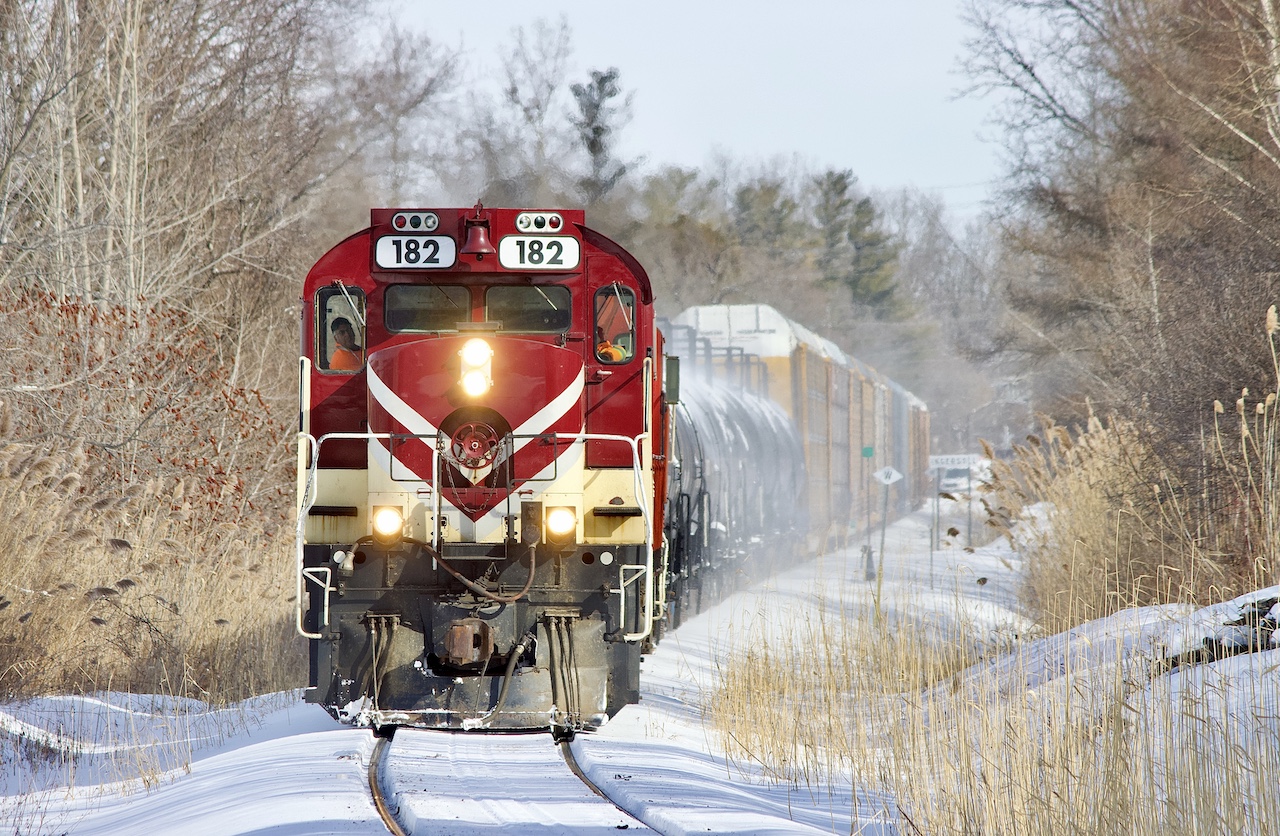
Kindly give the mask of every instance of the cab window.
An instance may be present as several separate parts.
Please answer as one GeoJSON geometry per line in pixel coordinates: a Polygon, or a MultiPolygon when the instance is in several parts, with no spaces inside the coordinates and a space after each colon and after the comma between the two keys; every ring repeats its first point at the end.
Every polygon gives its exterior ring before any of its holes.
{"type": "Polygon", "coordinates": [[[570,327],[572,321],[571,294],[567,288],[556,286],[539,286],[511,287],[492,287],[486,292],[487,321],[500,323],[505,331],[533,333],[566,333],[570,327]]]}
{"type": "Polygon", "coordinates": [[[596,358],[603,363],[628,363],[635,355],[635,296],[629,288],[616,283],[597,291],[595,298],[594,310],[595,344],[596,358]]]}
{"type": "Polygon", "coordinates": [[[444,285],[395,285],[387,288],[384,299],[384,321],[388,330],[394,332],[432,332],[457,330],[458,323],[470,321],[471,315],[470,291],[466,286],[444,285]]]}
{"type": "Polygon", "coordinates": [[[363,368],[365,357],[365,297],[360,289],[339,284],[322,290],[317,294],[316,352],[315,361],[321,370],[339,373],[354,373],[363,368]]]}

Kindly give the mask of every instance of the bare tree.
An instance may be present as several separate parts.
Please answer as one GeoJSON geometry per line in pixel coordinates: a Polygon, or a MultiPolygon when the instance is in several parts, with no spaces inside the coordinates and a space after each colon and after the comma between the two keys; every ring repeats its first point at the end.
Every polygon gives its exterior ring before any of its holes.
{"type": "Polygon", "coordinates": [[[331,82],[339,94],[336,100],[350,105],[349,134],[344,140],[352,156],[358,156],[369,175],[379,186],[378,202],[388,205],[407,205],[410,195],[422,193],[433,169],[452,164],[444,153],[448,147],[441,133],[448,133],[457,117],[446,98],[458,81],[460,64],[457,51],[442,48],[428,37],[393,25],[388,26],[369,63],[346,70],[331,82]]]}
{"type": "Polygon", "coordinates": [[[80,436],[125,479],[178,467],[165,452],[196,425],[215,433],[216,444],[195,457],[237,479],[280,485],[269,469],[284,462],[283,423],[270,420],[254,431],[232,417],[241,406],[292,412],[291,364],[279,361],[295,353],[296,280],[336,232],[303,223],[342,173],[360,170],[382,136],[392,135],[448,90],[454,57],[423,42],[392,38],[382,56],[348,76],[334,76],[332,53],[358,6],[345,0],[230,0],[213,4],[197,2],[25,0],[0,7],[0,285],[5,309],[24,323],[6,350],[3,388],[21,426],[51,445],[80,436]]]}
{"type": "Polygon", "coordinates": [[[572,126],[568,122],[567,79],[572,51],[571,32],[563,17],[555,26],[540,18],[529,30],[518,28],[513,31],[513,45],[503,61],[503,83],[500,103],[477,103],[464,139],[467,156],[479,164],[485,203],[512,205],[551,205],[567,201],[575,189],[569,163],[574,159],[572,126]]]}
{"type": "Polygon", "coordinates": [[[1198,460],[1198,438],[1210,403],[1232,388],[1263,383],[1269,363],[1255,350],[1236,350],[1228,338],[1270,304],[1280,290],[1276,243],[1280,238],[1280,163],[1275,3],[1226,0],[1181,5],[1103,0],[1085,3],[1055,2],[986,2],[974,4],[970,15],[977,32],[970,68],[978,86],[1013,93],[1003,121],[1012,136],[1014,202],[1023,211],[1007,218],[1007,240],[1026,268],[1011,276],[1005,346],[1037,364],[1079,402],[1085,393],[1114,409],[1143,412],[1175,443],[1188,446],[1190,467],[1198,460]]]}

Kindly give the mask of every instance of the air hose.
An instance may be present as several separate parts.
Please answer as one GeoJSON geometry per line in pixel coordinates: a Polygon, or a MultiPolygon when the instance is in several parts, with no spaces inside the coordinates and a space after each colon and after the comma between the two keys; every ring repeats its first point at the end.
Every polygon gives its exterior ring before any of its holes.
{"type": "Polygon", "coordinates": [[[511,652],[503,675],[503,683],[497,700],[492,709],[482,717],[480,721],[486,721],[498,713],[503,707],[507,698],[511,681],[519,659],[524,655],[535,636],[536,627],[527,631],[511,652]]]}

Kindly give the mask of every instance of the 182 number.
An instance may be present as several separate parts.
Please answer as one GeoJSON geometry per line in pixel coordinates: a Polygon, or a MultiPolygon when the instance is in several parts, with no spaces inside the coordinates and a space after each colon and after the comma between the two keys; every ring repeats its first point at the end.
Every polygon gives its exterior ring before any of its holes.
{"type": "Polygon", "coordinates": [[[580,264],[581,250],[579,240],[571,236],[527,236],[513,235],[500,238],[498,250],[499,262],[506,269],[560,270],[572,270],[580,264]]]}
{"type": "Polygon", "coordinates": [[[404,239],[396,238],[391,240],[395,250],[395,258],[397,263],[408,264],[420,264],[437,265],[440,261],[439,256],[440,248],[437,241],[430,239],[406,238],[404,239]]]}
{"type": "Polygon", "coordinates": [[[559,266],[563,265],[563,244],[559,241],[544,241],[537,239],[526,240],[517,240],[518,258],[521,264],[559,266]]]}
{"type": "Polygon", "coordinates": [[[456,244],[452,238],[445,236],[385,236],[377,240],[375,252],[375,259],[378,266],[385,269],[441,269],[453,266],[457,259],[456,244]]]}

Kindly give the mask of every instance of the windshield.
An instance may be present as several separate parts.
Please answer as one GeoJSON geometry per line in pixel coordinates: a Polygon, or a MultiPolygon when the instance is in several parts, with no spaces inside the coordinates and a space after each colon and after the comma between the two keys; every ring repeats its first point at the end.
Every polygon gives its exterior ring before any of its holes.
{"type": "Polygon", "coordinates": [[[487,321],[500,323],[505,331],[540,333],[564,333],[569,329],[572,319],[570,290],[559,286],[530,286],[526,287],[495,287],[488,290],[486,295],[487,321]]]}
{"type": "Polygon", "coordinates": [[[470,290],[464,286],[446,285],[395,285],[387,288],[384,301],[384,320],[386,328],[393,332],[424,332],[457,330],[457,323],[470,321],[470,290]]]}

